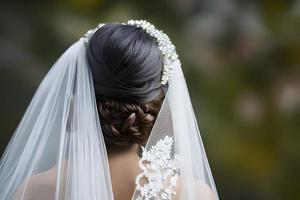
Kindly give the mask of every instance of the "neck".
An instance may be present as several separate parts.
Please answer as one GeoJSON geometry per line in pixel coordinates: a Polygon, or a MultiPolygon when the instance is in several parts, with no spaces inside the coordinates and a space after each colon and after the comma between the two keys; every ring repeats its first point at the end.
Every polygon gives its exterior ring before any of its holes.
{"type": "Polygon", "coordinates": [[[109,163],[112,163],[117,162],[121,160],[125,160],[135,158],[139,158],[138,154],[139,146],[136,144],[133,145],[128,149],[120,152],[108,153],[108,157],[109,163]]]}
{"type": "Polygon", "coordinates": [[[135,188],[135,179],[136,177],[140,172],[138,165],[140,158],[138,155],[138,145],[133,145],[130,149],[124,152],[118,153],[109,154],[108,157],[110,172],[114,195],[117,196],[119,192],[123,193],[127,191],[130,196],[133,192],[135,188]]]}

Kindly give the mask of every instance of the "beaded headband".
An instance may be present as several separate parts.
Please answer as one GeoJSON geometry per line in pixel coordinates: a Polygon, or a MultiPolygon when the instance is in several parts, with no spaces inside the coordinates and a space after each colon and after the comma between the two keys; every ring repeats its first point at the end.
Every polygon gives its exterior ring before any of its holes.
{"type": "MultiPolygon", "coordinates": [[[[164,85],[166,84],[172,75],[173,72],[176,67],[180,67],[181,63],[178,57],[175,46],[173,45],[168,36],[162,31],[155,28],[155,26],[145,20],[130,20],[126,23],[122,23],[122,24],[126,25],[133,25],[137,27],[141,28],[147,32],[151,37],[155,38],[156,41],[161,52],[163,56],[163,69],[161,81],[161,84],[164,85]]],[[[86,42],[88,42],[88,39],[100,28],[105,25],[104,23],[100,23],[95,29],[91,29],[85,34],[83,38],[87,39],[86,42]]]]}

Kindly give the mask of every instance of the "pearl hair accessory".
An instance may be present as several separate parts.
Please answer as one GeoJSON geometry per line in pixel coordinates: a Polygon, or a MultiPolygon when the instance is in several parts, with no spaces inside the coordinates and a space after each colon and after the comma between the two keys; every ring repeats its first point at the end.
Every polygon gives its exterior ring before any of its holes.
{"type": "MultiPolygon", "coordinates": [[[[175,46],[172,43],[169,38],[167,34],[160,30],[156,29],[154,25],[145,20],[130,20],[126,23],[121,23],[124,25],[133,25],[137,27],[141,28],[147,32],[151,37],[155,38],[156,41],[161,52],[163,56],[163,69],[161,81],[161,84],[164,85],[166,84],[172,75],[173,72],[176,67],[180,67],[181,63],[178,57],[175,46]]],[[[85,34],[83,38],[86,39],[86,43],[87,43],[89,38],[100,28],[106,24],[100,23],[95,29],[91,29],[85,34]]]]}

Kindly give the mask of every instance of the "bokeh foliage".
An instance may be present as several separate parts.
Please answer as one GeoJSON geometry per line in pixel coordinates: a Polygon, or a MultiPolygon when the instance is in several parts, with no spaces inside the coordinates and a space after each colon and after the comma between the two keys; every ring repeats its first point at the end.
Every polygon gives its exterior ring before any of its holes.
{"type": "Polygon", "coordinates": [[[1,121],[0,154],[3,152],[39,83],[50,67],[62,52],[88,30],[100,22],[123,22],[131,18],[148,20],[167,33],[176,45],[182,62],[209,159],[221,199],[299,199],[300,161],[299,145],[300,141],[300,16],[300,1],[272,0],[251,1],[247,0],[240,1],[234,0],[221,1],[213,0],[154,0],[150,1],[132,0],[69,0],[59,1],[50,1],[2,2],[0,8],[0,23],[1,27],[0,38],[0,57],[1,121]]]}

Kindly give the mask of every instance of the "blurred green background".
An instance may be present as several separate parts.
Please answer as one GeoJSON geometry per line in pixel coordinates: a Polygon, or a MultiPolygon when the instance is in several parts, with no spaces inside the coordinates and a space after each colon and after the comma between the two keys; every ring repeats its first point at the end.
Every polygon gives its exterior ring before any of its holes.
{"type": "Polygon", "coordinates": [[[136,0],[68,0],[54,1],[3,1],[0,5],[0,76],[1,101],[0,150],[1,155],[31,99],[39,83],[59,55],[89,29],[93,28],[100,22],[124,22],[131,18],[148,20],[167,33],[176,45],[183,67],[209,159],[218,190],[221,199],[257,200],[262,199],[283,200],[300,199],[300,65],[300,0],[274,0],[155,0],[150,1],[136,0]]]}

